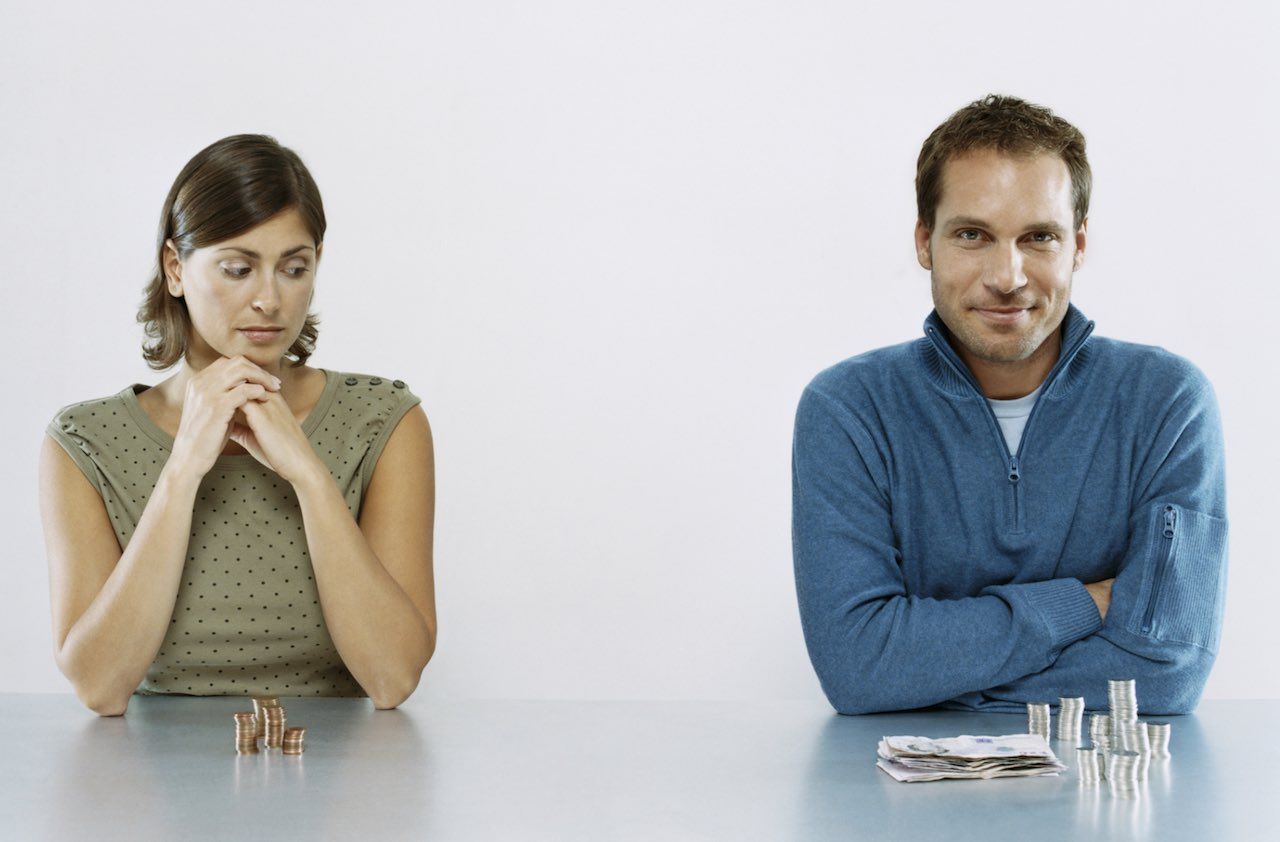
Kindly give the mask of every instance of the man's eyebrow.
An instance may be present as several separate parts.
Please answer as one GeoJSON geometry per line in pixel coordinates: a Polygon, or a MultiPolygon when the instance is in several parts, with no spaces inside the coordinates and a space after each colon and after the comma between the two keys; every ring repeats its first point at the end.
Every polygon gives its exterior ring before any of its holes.
{"type": "MultiPolygon", "coordinates": [[[[239,247],[225,247],[217,251],[237,251],[256,259],[258,259],[262,256],[251,250],[239,247]]],[[[314,251],[314,247],[303,244],[296,246],[282,253],[281,257],[287,257],[304,250],[309,249],[314,251]]]]}
{"type": "MultiPolygon", "coordinates": [[[[959,216],[950,219],[943,227],[948,228],[956,226],[972,226],[987,229],[994,227],[984,221],[973,217],[959,216]]],[[[1047,231],[1064,237],[1066,232],[1059,223],[1051,221],[1033,223],[1025,227],[1024,231],[1047,231]]]]}

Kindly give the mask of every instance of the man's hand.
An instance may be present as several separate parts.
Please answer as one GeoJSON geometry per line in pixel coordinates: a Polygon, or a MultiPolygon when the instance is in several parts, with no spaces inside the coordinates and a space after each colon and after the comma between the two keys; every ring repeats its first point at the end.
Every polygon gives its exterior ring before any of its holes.
{"type": "Polygon", "coordinates": [[[1110,578],[1093,583],[1084,583],[1089,594],[1094,600],[1102,619],[1105,620],[1109,606],[1111,597],[1111,589],[1115,578],[1110,578]]]}

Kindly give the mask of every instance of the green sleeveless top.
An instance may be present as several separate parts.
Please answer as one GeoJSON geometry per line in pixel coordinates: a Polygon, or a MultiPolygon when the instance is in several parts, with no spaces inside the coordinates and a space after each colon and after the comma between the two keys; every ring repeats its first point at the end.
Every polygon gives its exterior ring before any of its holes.
{"type": "MultiPolygon", "coordinates": [[[[198,489],[184,568],[168,633],[136,694],[327,696],[367,696],[343,663],[326,629],[308,550],[300,506],[292,485],[248,454],[220,455],[198,489]]],[[[46,428],[101,494],[123,552],[133,534],[164,464],[172,453],[174,439],[149,418],[136,396],[148,386],[134,383],[112,396],[75,403],[61,408],[46,428]]],[[[401,417],[420,400],[403,381],[323,369],[327,382],[321,397],[301,426],[341,490],[353,517],[358,520],[363,498],[379,456],[401,417]]]]}

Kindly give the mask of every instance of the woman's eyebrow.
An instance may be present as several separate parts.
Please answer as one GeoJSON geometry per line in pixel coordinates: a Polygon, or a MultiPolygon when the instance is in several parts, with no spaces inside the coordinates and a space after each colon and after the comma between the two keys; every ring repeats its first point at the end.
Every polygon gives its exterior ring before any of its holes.
{"type": "MultiPolygon", "coordinates": [[[[240,247],[225,247],[217,250],[220,251],[225,251],[227,250],[238,251],[248,256],[258,259],[262,256],[251,250],[240,247]]],[[[314,251],[313,247],[306,245],[298,245],[282,253],[280,257],[286,257],[303,250],[309,249],[314,251]]]]}

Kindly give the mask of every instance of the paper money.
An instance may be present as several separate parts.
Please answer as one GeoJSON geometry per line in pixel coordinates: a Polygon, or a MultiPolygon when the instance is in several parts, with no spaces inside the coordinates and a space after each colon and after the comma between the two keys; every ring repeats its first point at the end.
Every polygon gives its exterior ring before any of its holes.
{"type": "Polygon", "coordinates": [[[956,778],[982,779],[1011,776],[1055,775],[1067,768],[1054,754],[1047,741],[1039,734],[1014,734],[999,736],[979,736],[965,735],[940,739],[912,736],[884,736],[879,744],[877,766],[898,781],[911,782],[956,778]]]}

